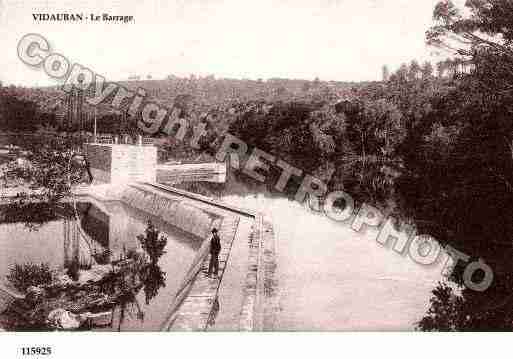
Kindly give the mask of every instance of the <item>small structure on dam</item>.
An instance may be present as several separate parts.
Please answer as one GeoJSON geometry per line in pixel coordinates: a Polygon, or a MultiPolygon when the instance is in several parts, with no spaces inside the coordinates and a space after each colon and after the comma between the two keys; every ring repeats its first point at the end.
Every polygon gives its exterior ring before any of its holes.
{"type": "Polygon", "coordinates": [[[157,177],[157,148],[152,145],[111,144],[94,143],[86,143],[84,147],[86,157],[89,163],[90,169],[93,179],[93,184],[110,183],[114,184],[119,183],[126,183],[139,181],[150,182],[155,182],[157,177]]]}
{"type": "Polygon", "coordinates": [[[213,162],[209,163],[177,164],[157,164],[157,147],[153,145],[142,144],[142,140],[140,145],[111,143],[88,143],[84,145],[84,152],[89,164],[90,171],[93,178],[93,184],[120,184],[133,182],[164,183],[174,183],[200,181],[222,183],[226,181],[227,168],[225,163],[213,162]]]}

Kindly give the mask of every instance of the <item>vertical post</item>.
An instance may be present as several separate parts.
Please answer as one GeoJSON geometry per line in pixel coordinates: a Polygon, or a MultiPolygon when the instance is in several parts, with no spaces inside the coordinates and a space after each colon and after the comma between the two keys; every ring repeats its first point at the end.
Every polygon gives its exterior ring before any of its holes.
{"type": "Polygon", "coordinates": [[[77,95],[78,96],[77,103],[77,114],[79,126],[79,149],[82,145],[83,139],[83,127],[84,123],[83,112],[83,92],[79,87],[77,95]]]}
{"type": "Polygon", "coordinates": [[[63,222],[63,226],[64,242],[63,241],[64,247],[64,267],[67,269],[70,263],[70,238],[69,219],[65,218],[63,222]]]}
{"type": "Polygon", "coordinates": [[[96,143],[97,141],[97,109],[95,106],[94,111],[94,133],[93,142],[96,143]]]}
{"type": "Polygon", "coordinates": [[[72,87],[70,92],[66,97],[66,115],[65,124],[66,140],[67,144],[71,147],[72,145],[71,134],[70,134],[72,126],[74,110],[74,105],[73,96],[74,92],[72,87]]]}

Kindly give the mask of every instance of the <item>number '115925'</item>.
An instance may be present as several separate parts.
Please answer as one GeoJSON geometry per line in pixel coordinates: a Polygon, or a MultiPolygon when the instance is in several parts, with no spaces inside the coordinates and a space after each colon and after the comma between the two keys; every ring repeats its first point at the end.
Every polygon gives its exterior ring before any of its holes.
{"type": "Polygon", "coordinates": [[[26,356],[45,355],[51,355],[52,353],[52,348],[50,347],[22,347],[21,350],[22,355],[26,356]]]}

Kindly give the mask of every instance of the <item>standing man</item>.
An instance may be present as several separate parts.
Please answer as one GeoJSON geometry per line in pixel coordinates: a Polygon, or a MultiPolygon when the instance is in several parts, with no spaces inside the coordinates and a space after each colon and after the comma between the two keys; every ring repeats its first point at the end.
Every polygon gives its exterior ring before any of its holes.
{"type": "Polygon", "coordinates": [[[219,262],[218,256],[220,252],[221,248],[220,238],[218,234],[217,228],[213,228],[212,231],[212,237],[210,247],[210,261],[209,265],[208,276],[210,276],[213,272],[213,277],[217,277],[218,274],[219,262]]]}

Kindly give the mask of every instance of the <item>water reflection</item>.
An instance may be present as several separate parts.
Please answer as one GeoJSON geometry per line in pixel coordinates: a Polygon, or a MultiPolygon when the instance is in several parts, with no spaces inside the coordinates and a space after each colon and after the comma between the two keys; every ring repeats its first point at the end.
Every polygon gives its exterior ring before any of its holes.
{"type": "Polygon", "coordinates": [[[117,324],[116,328],[119,332],[127,319],[136,319],[143,323],[145,318],[145,313],[140,303],[137,295],[141,288],[145,296],[145,304],[149,305],[152,299],[158,295],[160,289],[166,286],[166,274],[161,268],[158,263],[162,255],[166,253],[163,249],[167,246],[168,239],[160,234],[151,221],[148,221],[146,230],[144,234],[137,236],[143,252],[133,251],[126,251],[124,257],[119,262],[127,261],[132,263],[126,267],[121,280],[109,280],[105,282],[102,291],[105,293],[119,293],[117,302],[114,308],[112,308],[112,314],[116,319],[117,324]]]}
{"type": "Polygon", "coordinates": [[[166,273],[162,271],[159,265],[150,262],[146,268],[143,282],[144,284],[145,301],[147,306],[153,298],[157,296],[159,290],[163,287],[165,287],[166,273]]]}
{"type": "Polygon", "coordinates": [[[163,254],[165,254],[164,248],[166,247],[168,239],[164,236],[159,236],[159,231],[154,226],[152,222],[148,220],[148,226],[145,232],[145,236],[141,235],[137,237],[143,249],[149,258],[149,262],[143,269],[142,275],[144,288],[143,288],[145,295],[145,301],[148,306],[152,298],[156,297],[160,288],[165,287],[166,277],[166,273],[162,271],[162,270],[158,264],[158,261],[163,254]]]}
{"type": "MultiPolygon", "coordinates": [[[[146,305],[150,304],[151,300],[157,296],[160,289],[166,286],[166,274],[161,268],[158,263],[161,256],[167,252],[163,251],[167,244],[168,239],[160,234],[151,221],[148,221],[146,230],[144,235],[136,236],[141,245],[143,252],[131,251],[126,252],[126,256],[124,260],[128,260],[134,262],[124,274],[121,282],[115,284],[124,286],[121,290],[117,289],[121,294],[118,302],[113,311],[113,316],[117,317],[117,324],[116,329],[120,331],[126,319],[136,319],[144,323],[145,314],[138,300],[137,293],[142,289],[145,296],[145,301],[146,305]]],[[[113,282],[106,282],[107,286],[113,282]]]]}
{"type": "Polygon", "coordinates": [[[213,304],[212,311],[211,311],[207,322],[207,326],[211,327],[215,325],[215,322],[220,309],[220,304],[217,296],[213,304]]]}
{"type": "Polygon", "coordinates": [[[123,324],[127,318],[133,319],[135,318],[142,322],[144,321],[144,314],[138,301],[135,295],[131,295],[126,297],[121,300],[117,308],[113,309],[113,316],[119,317],[117,326],[115,329],[120,332],[123,324]]]}
{"type": "MultiPolygon", "coordinates": [[[[77,315],[88,312],[88,316],[79,329],[95,329],[101,327],[112,330],[154,330],[160,327],[163,312],[169,307],[169,298],[175,293],[188,269],[190,263],[200,245],[197,239],[142,211],[137,210],[120,202],[97,202],[57,203],[53,204],[24,202],[19,202],[0,206],[0,276],[3,280],[15,264],[46,263],[57,275],[53,278],[60,283],[45,293],[44,301],[32,304],[19,299],[11,308],[11,320],[9,324],[0,323],[0,327],[12,330],[49,330],[45,315],[55,308],[77,315]],[[92,281],[86,284],[89,277],[92,281]]],[[[0,286],[0,313],[5,309],[0,286]]]]}
{"type": "MultiPolygon", "coordinates": [[[[34,280],[23,287],[24,298],[13,301],[3,313],[3,327],[12,330],[88,329],[100,326],[93,318],[98,318],[97,313],[111,312],[111,320],[102,324],[108,326],[113,326],[113,319],[117,318],[117,329],[121,330],[123,324],[127,318],[136,319],[143,322],[145,317],[144,311],[136,295],[143,289],[147,306],[165,284],[166,273],[161,269],[158,263],[160,257],[165,253],[164,248],[167,243],[167,238],[161,235],[149,221],[144,235],[138,236],[143,251],[127,251],[125,258],[113,262],[108,266],[98,266],[90,270],[74,270],[80,265],[74,260],[65,272],[71,281],[62,276],[50,280],[44,275],[45,281],[36,281],[37,277],[32,276],[34,280]],[[48,320],[54,317],[59,324],[53,324],[48,320]],[[65,314],[67,319],[62,319],[65,314]]],[[[20,290],[19,278],[26,278],[27,273],[42,272],[39,267],[28,263],[23,266],[16,264],[11,272],[18,275],[11,275],[6,278],[20,290]]],[[[47,269],[49,265],[43,265],[41,269],[47,269]]]]}
{"type": "Polygon", "coordinates": [[[28,197],[24,194],[19,194],[13,202],[5,205],[0,206],[0,223],[22,223],[31,231],[37,231],[46,223],[62,218],[70,218],[73,214],[72,207],[67,204],[62,203],[34,202],[29,202],[28,197]]]}

